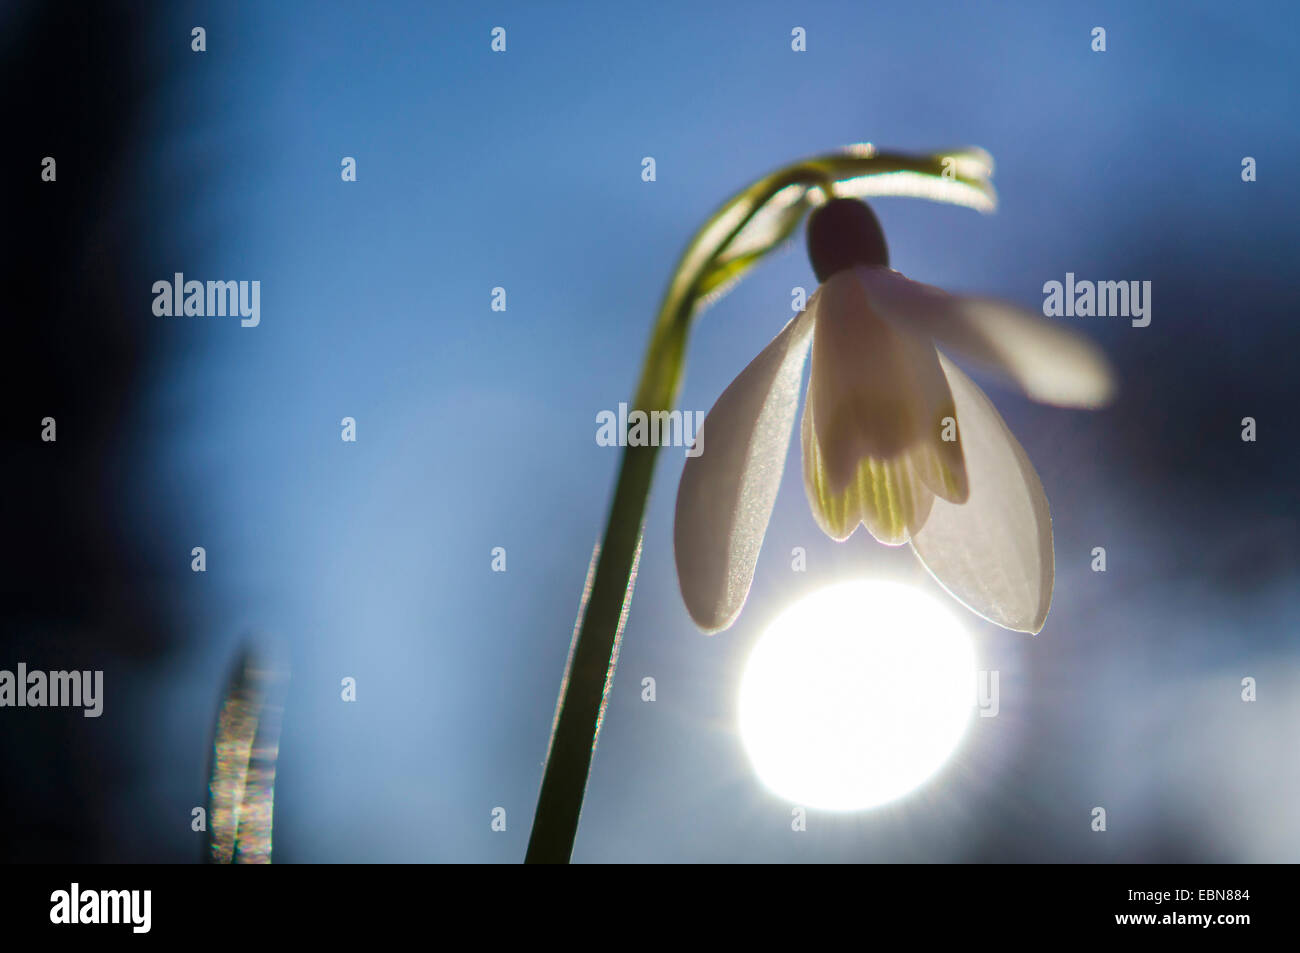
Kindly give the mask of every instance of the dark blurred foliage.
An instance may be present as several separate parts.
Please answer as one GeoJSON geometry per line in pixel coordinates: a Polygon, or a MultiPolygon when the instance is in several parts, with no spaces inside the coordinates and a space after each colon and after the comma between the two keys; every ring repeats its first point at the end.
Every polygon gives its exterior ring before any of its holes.
{"type": "MultiPolygon", "coordinates": [[[[7,306],[2,570],[3,639],[0,668],[105,670],[106,712],[126,713],[122,697],[113,695],[114,673],[163,654],[170,641],[161,603],[149,590],[149,555],[129,523],[129,483],[144,435],[132,431],[153,351],[149,332],[127,308],[141,299],[136,285],[148,229],[150,196],[141,190],[139,134],[151,96],[160,82],[161,62],[146,46],[153,5],[139,2],[30,3],[5,12],[1,81],[5,138],[3,287],[7,306]],[[41,420],[56,418],[57,442],[41,441],[41,420]],[[56,158],[57,181],[41,181],[43,157],[56,158]]],[[[11,861],[94,861],[111,849],[104,812],[133,771],[120,746],[131,717],[84,718],[81,708],[6,709],[0,712],[0,859],[11,861]]]]}

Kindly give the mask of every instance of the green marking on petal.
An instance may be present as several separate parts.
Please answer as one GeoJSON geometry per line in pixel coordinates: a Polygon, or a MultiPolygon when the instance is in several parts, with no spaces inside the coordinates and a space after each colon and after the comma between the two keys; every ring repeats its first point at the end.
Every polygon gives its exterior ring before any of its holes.
{"type": "Polygon", "coordinates": [[[934,495],[920,478],[908,453],[888,459],[865,457],[858,464],[854,477],[843,491],[836,492],[831,489],[820,446],[815,436],[810,401],[806,401],[801,428],[804,462],[805,487],[814,518],[826,534],[837,541],[847,539],[862,522],[877,540],[888,545],[901,545],[922,527],[933,505],[934,495]]]}

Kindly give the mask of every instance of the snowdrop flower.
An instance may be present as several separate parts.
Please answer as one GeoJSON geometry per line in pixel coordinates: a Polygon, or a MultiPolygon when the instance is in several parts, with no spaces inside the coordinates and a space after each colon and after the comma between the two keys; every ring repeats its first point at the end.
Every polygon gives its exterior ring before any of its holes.
{"type": "Polygon", "coordinates": [[[833,199],[814,211],[808,225],[809,255],[820,285],[801,314],[795,317],[725,390],[704,421],[704,453],[686,460],[676,504],[674,538],[679,584],[692,619],[707,633],[729,628],[744,605],[780,482],[794,421],[804,360],[811,349],[812,363],[801,428],[804,484],[815,521],[833,540],[846,540],[861,523],[881,543],[910,546],[945,590],[979,615],[1010,630],[1037,633],[1045,623],[1053,588],[1053,544],[1048,502],[1032,464],[989,399],[937,346],[1001,376],[1038,401],[1065,407],[1097,407],[1113,395],[1112,373],[1098,349],[1075,333],[1007,303],[955,295],[912,281],[889,268],[885,239],[873,211],[858,199],[833,199]]]}

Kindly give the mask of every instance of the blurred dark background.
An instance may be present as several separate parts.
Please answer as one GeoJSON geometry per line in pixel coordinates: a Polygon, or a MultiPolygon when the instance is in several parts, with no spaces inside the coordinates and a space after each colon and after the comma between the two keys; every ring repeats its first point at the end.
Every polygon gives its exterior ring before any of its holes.
{"type": "MultiPolygon", "coordinates": [[[[1297,539],[1296,303],[1297,12],[1287,3],[849,6],[845,4],[536,8],[11,2],[0,13],[6,147],[3,272],[8,312],[1,668],[104,669],[104,716],[87,720],[78,709],[0,709],[0,857],[10,861],[193,861],[199,854],[189,810],[203,803],[212,720],[235,654],[250,636],[286,639],[294,662],[277,788],[276,861],[521,860],[585,564],[602,525],[618,458],[594,443],[595,415],[629,397],[659,293],[686,238],[725,195],[783,162],[858,139],[917,152],[973,142],[995,155],[1002,206],[994,216],[896,198],[877,202],[896,267],[919,280],[1039,306],[1048,279],[1151,280],[1154,310],[1146,329],[1117,318],[1070,318],[1113,356],[1123,382],[1120,402],[1097,415],[1048,409],[988,387],[1039,470],[1054,508],[1058,583],[1048,627],[1035,639],[969,620],[983,668],[1001,671],[1001,714],[976,721],[952,762],[929,785],[885,809],[821,816],[792,838],[788,806],[760,787],[735,733],[735,687],[749,647],[784,604],[833,580],[883,574],[932,586],[907,552],[820,538],[803,497],[795,443],[746,613],[734,629],[708,640],[690,626],[674,581],[670,522],[681,456],[662,458],[617,682],[588,793],[576,860],[941,860],[1294,861],[1300,857],[1300,543],[1297,539]],[[195,278],[262,281],[262,322],[153,316],[151,283],[179,271],[195,278]],[[1088,829],[1093,805],[1108,807],[1108,833],[1088,829]],[[806,546],[809,572],[791,574],[788,553],[806,546]],[[339,701],[341,678],[357,678],[358,702],[339,701]],[[508,549],[508,572],[490,572],[492,547],[508,549]],[[340,181],[341,157],[357,158],[358,182],[340,181]],[[645,674],[660,684],[655,705],[638,697],[645,674]],[[208,572],[189,571],[194,545],[206,546],[208,572]],[[339,441],[342,417],[357,419],[357,443],[339,441]],[[495,25],[509,30],[505,54],[488,48],[495,25]],[[792,27],[807,28],[807,53],[790,51],[792,27]],[[1258,679],[1259,701],[1240,701],[1244,676],[1258,679]],[[657,157],[658,181],[640,181],[644,155],[657,157]],[[1088,569],[1096,545],[1107,547],[1108,572],[1088,569]],[[493,807],[507,807],[508,831],[490,831],[493,807]],[[490,310],[494,286],[508,289],[508,311],[490,310]],[[1241,181],[1242,157],[1257,159],[1258,181],[1241,181]],[[40,181],[45,155],[57,158],[57,182],[40,181]],[[40,441],[45,416],[57,418],[57,443],[40,441]],[[1239,439],[1244,416],[1257,419],[1258,441],[1239,439]],[[1105,54],[1089,48],[1096,25],[1108,29],[1105,54]],[[191,51],[192,27],[207,29],[207,51],[191,51]]],[[[681,406],[703,411],[788,317],[791,287],[816,283],[797,244],[704,315],[693,344],[681,406]]]]}
{"type": "MultiPolygon", "coordinates": [[[[3,17],[3,79],[6,135],[4,279],[8,309],[3,571],[4,643],[2,668],[12,671],[20,660],[42,670],[103,669],[125,689],[137,672],[177,649],[181,641],[169,616],[173,594],[160,582],[158,555],[139,513],[126,509],[142,479],[138,460],[155,440],[140,425],[149,369],[163,358],[153,329],[139,321],[133,301],[157,238],[152,230],[162,198],[140,167],[151,104],[169,72],[165,61],[149,54],[152,4],[10,4],[3,17]],[[45,156],[55,157],[55,182],[41,181],[45,156]],[[55,418],[56,441],[40,440],[45,417],[55,418]]],[[[121,718],[87,720],[79,708],[5,709],[0,734],[0,850],[9,861],[108,860],[117,849],[107,812],[139,782],[128,754],[132,725],[121,718]]]]}

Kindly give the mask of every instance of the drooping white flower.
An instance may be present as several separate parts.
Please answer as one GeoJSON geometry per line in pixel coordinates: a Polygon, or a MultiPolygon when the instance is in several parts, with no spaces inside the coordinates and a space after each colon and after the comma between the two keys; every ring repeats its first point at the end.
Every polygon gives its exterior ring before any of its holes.
{"type": "Polygon", "coordinates": [[[815,520],[831,538],[845,540],[863,523],[876,539],[893,546],[909,542],[924,565],[951,594],[979,615],[1008,629],[1037,633],[1046,619],[1053,588],[1053,549],[1049,505],[1033,465],[989,399],[936,345],[1008,380],[1036,400],[1065,407],[1097,407],[1109,400],[1114,388],[1108,363],[1089,341],[1028,311],[989,299],[955,296],[890,270],[883,234],[869,206],[855,199],[836,199],[819,208],[808,223],[809,251],[820,285],[802,312],[733,380],[706,417],[704,451],[686,460],[676,504],[675,549],[679,581],[687,608],[700,629],[711,633],[730,627],[745,603],[784,467],[805,359],[811,349],[812,365],[801,425],[804,483],[815,520]]]}

